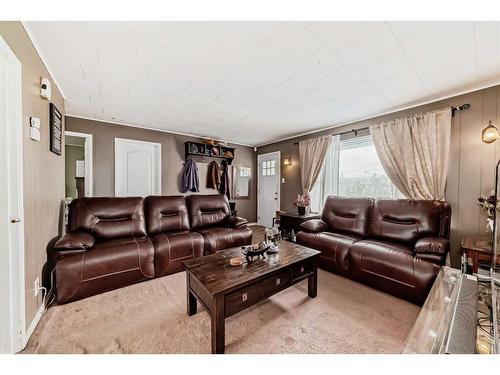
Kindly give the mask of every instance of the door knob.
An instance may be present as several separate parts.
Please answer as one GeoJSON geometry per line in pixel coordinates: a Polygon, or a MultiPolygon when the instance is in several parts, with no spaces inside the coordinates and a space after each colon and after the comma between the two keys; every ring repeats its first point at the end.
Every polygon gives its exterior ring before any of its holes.
{"type": "Polygon", "coordinates": [[[21,222],[21,221],[22,220],[13,218],[9,221],[12,223],[16,223],[21,222]]]}

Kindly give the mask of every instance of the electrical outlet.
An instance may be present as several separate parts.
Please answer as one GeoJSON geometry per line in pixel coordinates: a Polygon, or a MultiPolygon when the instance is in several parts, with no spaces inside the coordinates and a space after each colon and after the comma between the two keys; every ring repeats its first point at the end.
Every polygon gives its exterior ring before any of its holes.
{"type": "Polygon", "coordinates": [[[38,295],[40,288],[40,282],[39,277],[37,277],[34,282],[34,296],[36,297],[38,295]]]}

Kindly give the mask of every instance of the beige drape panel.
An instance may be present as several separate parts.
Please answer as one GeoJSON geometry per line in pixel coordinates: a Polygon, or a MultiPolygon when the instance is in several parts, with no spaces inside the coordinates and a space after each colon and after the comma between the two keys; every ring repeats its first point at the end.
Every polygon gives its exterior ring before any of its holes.
{"type": "Polygon", "coordinates": [[[327,152],[332,142],[332,135],[327,135],[329,136],[320,137],[299,142],[299,156],[301,180],[303,194],[309,194],[317,179],[322,167],[327,152]]]}
{"type": "Polygon", "coordinates": [[[370,130],[376,150],[385,171],[392,182],[406,197],[413,199],[433,199],[444,200],[446,181],[448,172],[451,128],[451,109],[448,108],[427,113],[394,120],[376,125],[370,126],[370,130]]]}

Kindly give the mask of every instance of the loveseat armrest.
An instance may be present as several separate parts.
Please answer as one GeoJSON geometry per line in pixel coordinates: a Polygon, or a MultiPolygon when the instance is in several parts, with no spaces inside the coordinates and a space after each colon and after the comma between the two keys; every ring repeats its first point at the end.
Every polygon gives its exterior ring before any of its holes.
{"type": "Polygon", "coordinates": [[[95,240],[94,236],[89,233],[80,231],[76,231],[71,233],[65,234],[64,236],[57,240],[53,247],[56,251],[73,250],[85,250],[90,248],[94,246],[95,240]]]}
{"type": "Polygon", "coordinates": [[[418,240],[415,244],[415,254],[429,254],[444,255],[449,252],[450,246],[449,240],[441,237],[425,237],[418,240]]]}
{"type": "Polygon", "coordinates": [[[229,228],[237,228],[242,226],[248,223],[248,220],[241,217],[232,216],[228,216],[223,220],[222,225],[229,228]]]}
{"type": "Polygon", "coordinates": [[[329,231],[329,227],[327,223],[326,223],[320,219],[313,219],[302,222],[300,226],[300,229],[306,232],[313,233],[328,231],[329,231]]]}

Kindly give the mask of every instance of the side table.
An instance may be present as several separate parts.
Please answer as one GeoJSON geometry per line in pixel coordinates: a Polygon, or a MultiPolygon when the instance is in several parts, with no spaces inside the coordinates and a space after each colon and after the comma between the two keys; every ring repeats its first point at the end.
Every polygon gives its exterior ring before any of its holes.
{"type": "Polygon", "coordinates": [[[479,262],[491,262],[492,246],[491,239],[492,239],[491,235],[470,234],[464,236],[461,243],[462,253],[466,255],[467,263],[472,266],[472,272],[477,274],[478,270],[479,262]]]}

